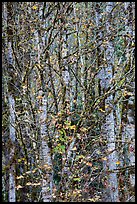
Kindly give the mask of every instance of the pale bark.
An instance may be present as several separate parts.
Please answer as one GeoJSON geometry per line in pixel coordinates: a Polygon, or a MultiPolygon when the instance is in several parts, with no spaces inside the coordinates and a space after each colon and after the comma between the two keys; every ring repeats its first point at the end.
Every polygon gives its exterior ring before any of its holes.
{"type": "Polygon", "coordinates": [[[41,176],[43,177],[42,184],[42,194],[43,202],[51,202],[52,200],[52,192],[53,180],[52,175],[53,177],[52,170],[52,162],[50,152],[50,150],[47,143],[48,139],[47,128],[45,121],[47,117],[47,99],[45,95],[42,100],[41,111],[42,112],[40,116],[40,120],[41,138],[41,154],[42,164],[42,168],[45,169],[45,173],[41,176]]]}
{"type": "MultiPolygon", "coordinates": [[[[81,100],[83,109],[85,108],[85,96],[83,88],[84,86],[84,79],[85,71],[84,73],[85,69],[84,62],[84,58],[83,57],[81,52],[80,54],[81,44],[81,40],[79,34],[79,28],[80,24],[79,26],[77,22],[76,23],[76,30],[77,34],[78,44],[79,51],[81,64],[81,85],[82,85],[81,89],[82,101],[81,100]]],[[[75,4],[77,3],[73,2],[74,13],[75,19],[77,19],[76,6],[75,4]]]]}
{"type": "MultiPolygon", "coordinates": [[[[63,75],[64,83],[66,86],[66,99],[69,103],[70,101],[70,77],[69,68],[67,64],[67,60],[64,60],[65,71],[63,71],[63,75]]],[[[64,37],[62,47],[62,57],[63,59],[66,55],[67,57],[68,52],[68,48],[67,43],[68,43],[67,40],[67,32],[68,31],[64,30],[64,37]]]]}
{"type": "MultiPolygon", "coordinates": [[[[48,145],[48,141],[49,141],[48,137],[46,120],[47,118],[47,104],[48,102],[47,93],[46,89],[45,84],[47,80],[45,80],[41,78],[41,86],[42,91],[39,92],[39,95],[42,96],[40,108],[41,111],[39,119],[40,128],[41,138],[41,161],[42,169],[44,169],[43,173],[42,174],[42,194],[43,202],[52,202],[52,198],[53,180],[53,171],[52,160],[49,146],[48,145]]],[[[44,35],[46,33],[43,33],[42,40],[40,37],[37,32],[37,39],[38,45],[37,43],[38,55],[38,62],[43,64],[43,60],[42,63],[40,60],[40,55],[42,58],[42,52],[40,52],[44,49],[45,43],[45,41],[49,38],[48,37],[46,34],[47,39],[46,39],[44,35]]],[[[41,20],[42,18],[42,10],[40,10],[39,16],[41,20]]],[[[48,72],[46,72],[43,70],[41,70],[41,74],[48,74],[48,72]]],[[[47,22],[43,22],[46,24],[42,26],[44,29],[47,24],[47,22]]]]}
{"type": "MultiPolygon", "coordinates": [[[[15,132],[15,100],[12,93],[8,93],[9,107],[9,124],[10,122],[9,127],[10,133],[9,137],[11,141],[11,146],[9,155],[9,159],[10,161],[13,160],[13,161],[10,167],[9,172],[9,202],[16,202],[16,198],[15,183],[15,164],[13,159],[15,155],[15,137],[16,139],[15,132]]],[[[7,48],[8,46],[7,55],[7,59],[8,65],[10,65],[14,66],[13,59],[12,47],[11,45],[12,43],[9,38],[7,48]]],[[[8,20],[9,16],[6,14],[4,15],[8,19],[4,19],[8,22],[9,18],[8,20]]],[[[5,7],[5,12],[8,12],[8,10],[6,6],[5,7]]],[[[15,86],[14,85],[9,82],[10,87],[11,86],[15,86]]],[[[9,71],[11,70],[6,69],[9,71]]],[[[12,69],[11,72],[13,71],[12,69]]]]}
{"type": "MultiPolygon", "coordinates": [[[[7,138],[12,142],[8,146],[9,156],[4,150],[4,175],[9,173],[8,188],[3,188],[6,201],[9,192],[9,201],[22,200],[36,201],[41,199],[45,202],[72,200],[74,201],[85,200],[93,200],[117,202],[122,201],[130,201],[133,197],[129,187],[133,189],[135,182],[135,176],[134,169],[129,167],[134,167],[135,157],[134,153],[135,149],[134,92],[134,41],[133,43],[134,35],[131,7],[129,2],[120,3],[106,2],[105,4],[100,2],[84,3],[71,2],[71,4],[59,2],[30,2],[18,4],[6,3],[5,1],[3,16],[4,27],[2,42],[3,46],[4,72],[3,104],[4,112],[3,139],[5,148],[7,138]],[[40,182],[36,188],[34,180],[40,177],[40,182]],[[17,181],[17,185],[15,188],[15,176],[22,176],[17,181]],[[15,156],[15,147],[22,150],[15,156]],[[126,73],[126,63],[129,64],[129,74],[126,73]],[[11,160],[10,166],[5,162],[5,160],[11,160]],[[14,93],[17,89],[19,90],[20,96],[14,93]],[[30,185],[23,186],[28,180],[30,185]],[[15,167],[14,158],[18,162],[15,167]],[[30,170],[30,174],[26,172],[26,168],[30,170]],[[35,172],[35,168],[39,172],[40,176],[35,172]],[[6,131],[9,127],[10,135],[6,131]],[[15,191],[16,187],[18,191],[17,196],[15,191]],[[9,107],[7,112],[7,103],[8,101],[9,107]],[[7,120],[7,114],[9,114],[9,120],[7,120]],[[15,146],[15,141],[19,144],[15,146]],[[15,113],[17,122],[15,122],[15,113]],[[17,132],[14,131],[17,126],[17,132]]],[[[7,174],[5,178],[4,183],[7,179],[7,174]]]]}
{"type": "MultiPolygon", "coordinates": [[[[135,89],[135,85],[134,76],[132,77],[130,73],[125,79],[128,86],[127,86],[126,90],[128,94],[131,94],[129,97],[127,104],[129,108],[128,109],[126,114],[127,120],[127,122],[123,125],[125,125],[123,133],[123,139],[131,142],[128,146],[127,152],[125,155],[125,160],[127,160],[126,156],[127,158],[128,156],[128,162],[125,163],[130,166],[135,166],[135,124],[134,109],[135,103],[134,99],[135,89]],[[132,94],[131,93],[132,90],[132,94]]],[[[133,42],[134,36],[134,28],[132,23],[133,15],[134,17],[133,7],[133,3],[131,2],[125,2],[125,11],[128,13],[125,16],[126,21],[125,22],[125,33],[126,31],[127,35],[130,35],[130,41],[128,37],[126,39],[127,43],[128,42],[126,46],[126,62],[128,65],[129,72],[132,68],[133,69],[134,60],[134,56],[133,51],[130,47],[131,43],[135,43],[133,42]]],[[[131,172],[133,173],[128,172],[129,176],[129,181],[127,184],[128,195],[127,200],[131,198],[134,193],[134,192],[135,191],[130,189],[134,189],[135,183],[135,171],[131,172]]],[[[135,73],[133,70],[133,74],[135,75],[135,73]]],[[[126,72],[127,72],[127,70],[123,70],[126,72]]]]}
{"type": "MultiPolygon", "coordinates": [[[[97,76],[95,78],[95,98],[100,97],[104,94],[105,84],[105,68],[103,66],[102,62],[104,59],[102,58],[105,58],[104,53],[105,53],[104,46],[103,48],[102,44],[103,39],[102,41],[103,34],[102,36],[102,31],[98,31],[96,34],[97,43],[100,45],[96,50],[96,55],[97,59],[96,64],[96,72],[98,72],[97,76]],[[100,89],[102,90],[99,90],[100,89]]],[[[100,11],[100,2],[98,3],[97,1],[96,6],[96,10],[95,15],[96,15],[95,19],[97,27],[99,27],[101,24],[102,15],[100,11]]],[[[106,134],[106,129],[105,122],[104,120],[101,126],[101,133],[103,140],[105,140],[107,139],[106,134]]],[[[103,191],[103,193],[102,200],[106,202],[107,201],[109,201],[109,192],[108,188],[104,188],[103,191]]],[[[107,161],[103,161],[103,167],[105,173],[107,170],[107,161]]],[[[103,111],[103,109],[106,107],[101,107],[103,111]]]]}
{"type": "MultiPolygon", "coordinates": [[[[10,127],[9,125],[10,133],[10,138],[13,146],[12,147],[10,151],[9,160],[12,160],[14,156],[15,150],[14,144],[15,142],[15,101],[12,95],[9,95],[9,99],[10,113],[10,127]]],[[[12,163],[9,171],[9,202],[16,202],[15,191],[15,165],[16,164],[12,163]]]]}
{"type": "MultiPolygon", "coordinates": [[[[113,100],[113,96],[111,95],[107,97],[107,98],[105,101],[105,109],[107,112],[108,108],[112,108],[112,109],[108,115],[106,117],[106,121],[105,125],[106,127],[106,131],[108,143],[108,149],[111,150],[115,150],[108,156],[108,160],[109,170],[112,170],[116,169],[117,155],[115,148],[116,136],[114,130],[114,123],[113,106],[112,104],[113,100]]],[[[113,75],[112,76],[112,71],[114,63],[114,47],[112,42],[110,40],[109,42],[106,51],[106,57],[108,66],[105,71],[106,77],[106,88],[108,88],[110,84],[110,80],[112,79],[113,75]]],[[[110,195],[111,202],[117,202],[118,200],[118,186],[117,175],[114,171],[113,173],[110,173],[108,180],[109,185],[110,195]]],[[[108,18],[110,18],[109,15],[110,13],[111,15],[111,11],[113,8],[113,2],[108,2],[107,5],[106,10],[108,14],[108,18]]],[[[111,19],[109,19],[108,20],[106,24],[107,33],[109,34],[111,33],[110,28],[111,24],[110,26],[111,19]]]]}
{"type": "MultiPolygon", "coordinates": [[[[13,96],[9,92],[9,98],[10,114],[9,118],[10,124],[10,128],[9,126],[10,132],[10,140],[11,138],[12,148],[10,150],[9,160],[12,160],[13,156],[14,158],[15,150],[15,146],[14,148],[15,140],[15,100],[13,96]]],[[[16,164],[12,163],[10,168],[9,179],[9,202],[16,202],[15,191],[15,165],[16,164]]],[[[11,42],[9,42],[9,46],[8,53],[9,64],[13,64],[12,51],[11,46],[11,42]]]]}

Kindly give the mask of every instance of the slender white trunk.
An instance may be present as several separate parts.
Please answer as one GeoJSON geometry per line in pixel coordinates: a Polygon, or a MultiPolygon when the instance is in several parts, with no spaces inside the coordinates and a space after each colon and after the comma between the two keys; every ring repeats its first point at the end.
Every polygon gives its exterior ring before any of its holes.
{"type": "MultiPolygon", "coordinates": [[[[15,145],[14,147],[15,141],[15,100],[12,94],[10,93],[8,93],[9,107],[9,120],[10,124],[9,125],[10,135],[9,135],[11,142],[12,148],[10,148],[9,159],[11,162],[13,159],[13,161],[10,167],[9,172],[9,202],[16,202],[15,181],[15,165],[13,158],[14,158],[15,150],[15,145]]],[[[7,47],[8,45],[7,58],[8,64],[13,65],[13,60],[12,45],[10,40],[9,39],[7,47]]],[[[5,12],[9,11],[8,10],[5,5],[5,12]]],[[[5,20],[7,21],[8,19],[8,15],[6,15],[7,20],[6,18],[5,20]]],[[[7,70],[11,72],[14,70],[7,70]]],[[[12,86],[12,83],[11,85],[9,81],[10,86],[12,86]]]]}
{"type": "MultiPolygon", "coordinates": [[[[105,101],[105,108],[107,112],[108,108],[112,108],[110,113],[106,116],[106,121],[105,125],[106,127],[106,131],[108,143],[108,149],[110,150],[114,150],[113,152],[109,154],[108,159],[109,170],[113,170],[112,171],[117,168],[116,161],[117,163],[117,153],[115,149],[116,136],[114,130],[114,122],[113,107],[112,103],[113,101],[113,97],[111,94],[105,101]]],[[[110,80],[112,79],[113,75],[112,76],[112,71],[114,63],[114,47],[112,42],[110,40],[109,42],[106,51],[106,56],[108,67],[107,65],[106,72],[106,88],[108,88],[110,84],[110,80]]],[[[114,172],[113,172],[109,174],[108,182],[109,184],[110,196],[111,202],[117,202],[118,200],[118,187],[117,174],[114,172]]],[[[110,18],[111,11],[113,8],[113,2],[108,2],[107,5],[106,10],[108,14],[108,19],[109,17],[110,18]]],[[[107,22],[106,25],[106,27],[108,35],[109,35],[111,31],[110,28],[110,24],[109,18],[107,22]]]]}
{"type": "MultiPolygon", "coordinates": [[[[85,69],[84,64],[84,60],[82,54],[83,53],[78,53],[80,54],[81,66],[81,80],[82,90],[84,86],[84,71],[85,69]]],[[[78,41],[78,43],[79,51],[81,48],[81,42],[80,38],[79,33],[78,23],[76,23],[76,29],[78,41]]],[[[84,109],[85,106],[85,97],[83,89],[81,92],[82,98],[82,105],[84,109]]],[[[74,1],[73,5],[74,11],[74,15],[77,20],[76,8],[76,4],[75,6],[76,3],[74,1]]]]}
{"type": "MultiPolygon", "coordinates": [[[[134,109],[135,103],[134,99],[135,87],[135,80],[134,82],[132,78],[131,80],[131,75],[130,75],[126,77],[126,81],[129,86],[132,87],[132,93],[128,100],[127,104],[128,104],[127,118],[127,122],[125,125],[123,136],[125,140],[126,139],[131,142],[128,147],[128,155],[126,155],[124,156],[128,156],[128,165],[135,166],[135,126],[134,109]]],[[[126,60],[130,70],[131,69],[132,69],[134,65],[133,66],[134,58],[133,60],[134,55],[132,52],[132,50],[130,48],[130,43],[132,43],[134,35],[134,31],[132,21],[132,19],[134,15],[132,2],[125,2],[125,11],[128,11],[127,15],[125,17],[125,29],[127,34],[131,36],[131,39],[127,38],[126,41],[128,42],[126,50],[126,60]],[[132,17],[132,13],[133,11],[133,15],[132,17]]],[[[133,173],[129,173],[129,178],[130,186],[133,188],[135,185],[135,174],[133,170],[133,173]]],[[[133,193],[131,192],[129,192],[128,199],[130,199],[130,195],[133,193]]],[[[131,92],[131,87],[129,91],[127,86],[127,89],[125,89],[129,92],[131,92]]],[[[133,75],[136,73],[132,72],[133,75]]],[[[125,159],[127,159],[126,157],[125,159]]],[[[130,191],[130,189],[128,190],[130,191]]]]}
{"type": "MultiPolygon", "coordinates": [[[[9,127],[10,131],[10,138],[13,145],[10,151],[9,160],[12,160],[14,156],[15,151],[14,147],[15,139],[15,126],[14,128],[15,124],[15,101],[12,95],[9,95],[9,99],[10,113],[10,119],[9,117],[10,123],[9,127]]],[[[9,174],[9,202],[16,202],[15,191],[15,165],[13,162],[10,167],[9,174]]]]}
{"type": "Polygon", "coordinates": [[[45,95],[42,100],[41,111],[40,120],[41,138],[41,143],[42,141],[41,147],[41,151],[42,167],[44,170],[42,184],[42,192],[43,202],[51,202],[52,200],[52,187],[53,183],[52,172],[52,163],[51,159],[50,150],[47,143],[48,139],[47,131],[47,127],[45,121],[47,117],[47,99],[45,95]]]}
{"type": "MultiPolygon", "coordinates": [[[[105,52],[105,50],[103,46],[102,47],[102,42],[103,36],[101,31],[99,31],[98,33],[97,31],[96,37],[97,41],[100,46],[99,47],[96,51],[97,59],[96,67],[96,71],[98,72],[97,76],[95,78],[95,98],[96,98],[103,95],[104,94],[105,82],[105,68],[100,66],[102,66],[102,61],[104,56],[103,55],[105,52]],[[101,90],[99,90],[99,85],[101,88],[101,90]]],[[[97,2],[96,5],[96,13],[95,11],[96,17],[96,24],[98,27],[102,24],[101,19],[102,19],[102,15],[100,9],[100,2],[97,2]]],[[[106,135],[106,130],[105,121],[104,121],[101,126],[101,135],[103,136],[103,140],[105,140],[107,138],[106,135]]],[[[109,200],[108,195],[109,197],[109,192],[108,188],[104,188],[103,190],[103,194],[102,198],[104,201],[108,201],[109,200]]],[[[104,172],[107,171],[107,160],[103,161],[103,166],[104,172]]],[[[104,109],[104,107],[100,107],[103,109],[104,109]]]]}
{"type": "MultiPolygon", "coordinates": [[[[44,85],[46,83],[45,81],[44,79],[40,79],[43,80],[41,83],[42,88],[41,86],[42,91],[39,92],[39,96],[42,96],[42,98],[40,102],[40,109],[41,111],[39,119],[40,128],[41,138],[41,163],[43,171],[42,176],[42,194],[43,202],[52,202],[53,178],[53,171],[52,160],[49,146],[48,145],[48,141],[47,126],[46,122],[47,116],[47,108],[48,100],[46,91],[44,85]]],[[[45,46],[45,42],[48,38],[48,35],[45,33],[44,32],[42,36],[40,36],[37,30],[35,34],[36,40],[36,45],[38,52],[37,60],[39,64],[42,63],[40,57],[44,57],[42,55],[42,50],[43,50],[45,46]]],[[[39,6],[39,18],[42,19],[42,10],[39,6]]],[[[45,28],[47,25],[48,27],[48,21],[44,21],[42,27],[43,28],[45,28]]],[[[47,74],[49,72],[45,72],[45,70],[43,70],[43,75],[47,74]]]]}
{"type": "MultiPolygon", "coordinates": [[[[9,202],[16,202],[16,198],[15,183],[15,166],[14,159],[13,159],[15,155],[15,145],[14,147],[15,141],[15,101],[12,94],[10,92],[9,94],[8,86],[7,87],[6,94],[8,99],[9,107],[9,137],[11,144],[9,151],[9,156],[8,160],[11,161],[13,161],[10,166],[9,171],[9,183],[8,181],[9,187],[9,202]]],[[[4,37],[5,35],[5,46],[7,51],[6,55],[8,64],[13,64],[13,60],[11,44],[10,40],[8,43],[7,33],[4,30],[3,33],[4,37]]],[[[7,2],[3,3],[3,21],[5,30],[7,29],[8,25],[8,13],[7,2]]],[[[7,66],[7,72],[9,71],[7,66]]],[[[7,83],[8,84],[8,80],[7,83]]]]}

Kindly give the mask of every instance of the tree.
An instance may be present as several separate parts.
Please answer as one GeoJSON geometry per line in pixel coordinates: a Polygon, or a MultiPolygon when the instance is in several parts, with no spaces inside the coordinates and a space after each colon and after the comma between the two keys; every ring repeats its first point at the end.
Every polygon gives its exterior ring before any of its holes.
{"type": "Polygon", "coordinates": [[[3,167],[2,176],[3,186],[2,193],[4,202],[10,201],[41,202],[89,202],[117,202],[134,200],[134,178],[135,174],[134,167],[134,124],[135,100],[134,77],[135,73],[134,18],[134,2],[27,2],[3,2],[2,7],[2,70],[2,136],[3,151],[2,160],[3,167]]]}

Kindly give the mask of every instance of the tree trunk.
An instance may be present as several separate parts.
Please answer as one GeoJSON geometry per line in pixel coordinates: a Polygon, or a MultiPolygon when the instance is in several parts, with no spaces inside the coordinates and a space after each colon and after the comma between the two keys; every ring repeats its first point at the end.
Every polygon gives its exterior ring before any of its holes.
{"type": "Polygon", "coordinates": [[[12,145],[12,147],[10,150],[9,160],[11,161],[13,160],[13,161],[10,167],[9,174],[9,202],[16,202],[15,191],[15,164],[13,159],[15,152],[15,146],[14,148],[15,140],[15,101],[12,95],[9,95],[9,99],[10,113],[10,137],[12,145]]]}
{"type": "MultiPolygon", "coordinates": [[[[108,162],[109,170],[112,170],[112,173],[109,174],[108,182],[109,184],[110,198],[111,202],[117,202],[118,200],[118,188],[117,175],[114,171],[115,168],[116,170],[117,164],[116,166],[117,158],[117,153],[115,149],[116,135],[115,137],[114,126],[115,128],[114,123],[113,106],[112,104],[113,102],[113,96],[112,94],[106,98],[105,103],[105,107],[106,113],[110,108],[110,112],[106,117],[106,122],[105,124],[107,137],[108,143],[108,150],[113,151],[108,157],[108,162]]],[[[112,71],[114,64],[114,47],[112,41],[109,41],[106,51],[107,67],[105,71],[106,77],[106,89],[109,87],[111,80],[113,76],[113,69],[112,71]]],[[[110,34],[111,32],[110,28],[111,26],[111,11],[113,8],[113,2],[108,2],[107,5],[106,10],[108,14],[108,20],[106,24],[107,33],[110,34]]]]}
{"type": "Polygon", "coordinates": [[[122,122],[123,120],[123,140],[126,141],[130,141],[126,147],[125,157],[126,165],[128,166],[132,166],[132,170],[125,170],[128,175],[128,181],[126,187],[128,193],[127,194],[127,200],[131,201],[130,200],[132,196],[133,198],[135,189],[134,190],[135,184],[135,149],[135,103],[134,99],[135,91],[135,80],[134,75],[135,77],[134,66],[134,60],[135,62],[134,53],[134,48],[135,47],[131,48],[132,46],[130,45],[134,44],[134,30],[132,22],[133,16],[134,15],[133,10],[134,10],[132,2],[125,2],[125,13],[126,11],[125,20],[125,29],[126,33],[125,42],[126,55],[125,53],[126,61],[126,65],[124,70],[125,74],[129,73],[125,79],[126,85],[125,89],[123,90],[125,94],[126,101],[124,101],[123,106],[126,109],[123,109],[124,115],[122,122]],[[129,36],[131,37],[129,39],[128,35],[129,36]],[[134,69],[133,70],[133,71],[130,70],[134,69]]]}
{"type": "Polygon", "coordinates": [[[47,117],[47,99],[44,92],[44,95],[42,99],[41,110],[40,122],[41,136],[41,152],[42,166],[43,172],[42,189],[42,194],[43,202],[51,202],[52,200],[52,192],[53,180],[52,175],[53,177],[52,168],[52,162],[50,152],[50,150],[48,146],[48,140],[47,127],[45,122],[47,117]]]}
{"type": "MultiPolygon", "coordinates": [[[[81,40],[79,34],[79,28],[80,24],[79,26],[77,22],[76,24],[76,28],[77,36],[78,47],[79,49],[78,54],[80,55],[81,67],[81,74],[80,72],[81,78],[81,99],[82,97],[81,102],[83,110],[85,107],[85,96],[83,88],[84,88],[84,81],[85,71],[84,60],[82,54],[81,52],[80,54],[81,46],[81,40]]],[[[76,7],[76,3],[75,2],[73,3],[74,13],[75,19],[77,19],[76,7]]]]}
{"type": "Polygon", "coordinates": [[[9,160],[12,161],[9,171],[9,202],[16,202],[15,189],[15,162],[13,158],[15,157],[15,137],[16,139],[15,132],[15,106],[14,91],[15,89],[14,84],[15,86],[14,79],[14,73],[13,75],[14,69],[13,71],[14,64],[13,59],[12,42],[12,32],[9,27],[10,22],[12,13],[11,4],[7,3],[7,8],[5,4],[5,12],[7,12],[7,19],[4,20],[7,20],[7,27],[8,25],[7,32],[9,36],[8,37],[8,43],[7,47],[8,47],[7,57],[8,67],[7,69],[9,73],[9,77],[10,77],[8,85],[8,89],[9,111],[10,117],[9,115],[10,126],[9,124],[10,134],[9,136],[11,144],[9,155],[9,160]]]}

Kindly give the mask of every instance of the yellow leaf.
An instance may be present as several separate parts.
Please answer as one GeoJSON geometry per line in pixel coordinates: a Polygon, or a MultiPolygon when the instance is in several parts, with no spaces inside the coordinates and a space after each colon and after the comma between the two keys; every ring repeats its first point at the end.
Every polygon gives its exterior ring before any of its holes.
{"type": "Polygon", "coordinates": [[[131,46],[134,47],[135,47],[135,43],[133,41],[131,46]]]}
{"type": "Polygon", "coordinates": [[[22,160],[23,159],[18,159],[18,163],[20,163],[22,160]]]}
{"type": "Polygon", "coordinates": [[[76,125],[72,125],[74,126],[70,126],[71,131],[73,128],[75,130],[76,129],[76,125]]]}
{"type": "Polygon", "coordinates": [[[92,22],[88,25],[93,26],[94,26],[94,24],[92,22]]]}
{"type": "Polygon", "coordinates": [[[134,95],[130,92],[124,91],[124,94],[122,95],[126,96],[130,96],[134,95]]]}
{"type": "Polygon", "coordinates": [[[41,166],[41,170],[42,169],[50,170],[51,168],[52,167],[47,164],[43,164],[45,165],[41,166]]]}
{"type": "Polygon", "coordinates": [[[108,41],[104,41],[103,44],[108,44],[108,41]]]}
{"type": "Polygon", "coordinates": [[[37,8],[37,6],[35,5],[31,8],[34,10],[38,9],[37,8]]]}
{"type": "Polygon", "coordinates": [[[96,197],[87,199],[92,202],[95,202],[99,200],[100,198],[101,197],[96,195],[94,196],[96,197]]]}
{"type": "Polygon", "coordinates": [[[127,37],[131,38],[131,35],[130,34],[126,34],[127,37]]]}
{"type": "Polygon", "coordinates": [[[28,186],[32,184],[33,183],[30,182],[26,183],[26,186],[28,186]]]}
{"type": "Polygon", "coordinates": [[[128,92],[126,91],[125,90],[123,95],[126,96],[128,95],[128,92]]]}
{"type": "Polygon", "coordinates": [[[101,159],[104,161],[106,161],[108,159],[105,157],[101,159]]]}
{"type": "Polygon", "coordinates": [[[81,126],[80,131],[85,132],[87,131],[87,129],[83,127],[82,128],[81,126]]]}
{"type": "Polygon", "coordinates": [[[71,149],[73,150],[77,150],[77,148],[75,147],[73,148],[71,149]]]}
{"type": "Polygon", "coordinates": [[[18,163],[22,162],[20,161],[25,161],[25,158],[20,158],[19,160],[18,158],[18,163]]]}
{"type": "Polygon", "coordinates": [[[87,25],[83,25],[84,28],[87,28],[87,25]]]}
{"type": "Polygon", "coordinates": [[[31,172],[32,171],[27,171],[26,174],[30,174],[31,172]]]}
{"type": "MultiPolygon", "coordinates": [[[[40,69],[41,68],[41,64],[37,63],[36,66],[40,69]]],[[[34,31],[35,31],[35,30],[34,29],[34,31]]]]}
{"type": "Polygon", "coordinates": [[[100,108],[99,110],[102,112],[106,112],[104,110],[100,108]]]}
{"type": "Polygon", "coordinates": [[[23,85],[22,88],[25,89],[28,87],[25,85],[23,85]]]}
{"type": "Polygon", "coordinates": [[[38,170],[36,169],[35,169],[31,172],[34,173],[38,170]]]}
{"type": "Polygon", "coordinates": [[[19,185],[16,187],[17,190],[21,188],[23,188],[23,186],[19,185]]]}
{"type": "Polygon", "coordinates": [[[25,177],[21,175],[22,176],[17,176],[16,179],[20,179],[25,177]]]}
{"type": "Polygon", "coordinates": [[[122,162],[119,161],[117,161],[116,164],[118,165],[122,162]]]}
{"type": "Polygon", "coordinates": [[[95,199],[93,198],[89,198],[88,201],[95,202],[95,199]]]}
{"type": "Polygon", "coordinates": [[[41,185],[40,181],[39,183],[34,183],[33,186],[40,186],[41,185]]]}
{"type": "Polygon", "coordinates": [[[42,113],[44,111],[42,110],[38,110],[38,113],[42,113]]]}
{"type": "Polygon", "coordinates": [[[39,95],[40,96],[35,97],[38,99],[42,99],[43,97],[39,95]]]}

